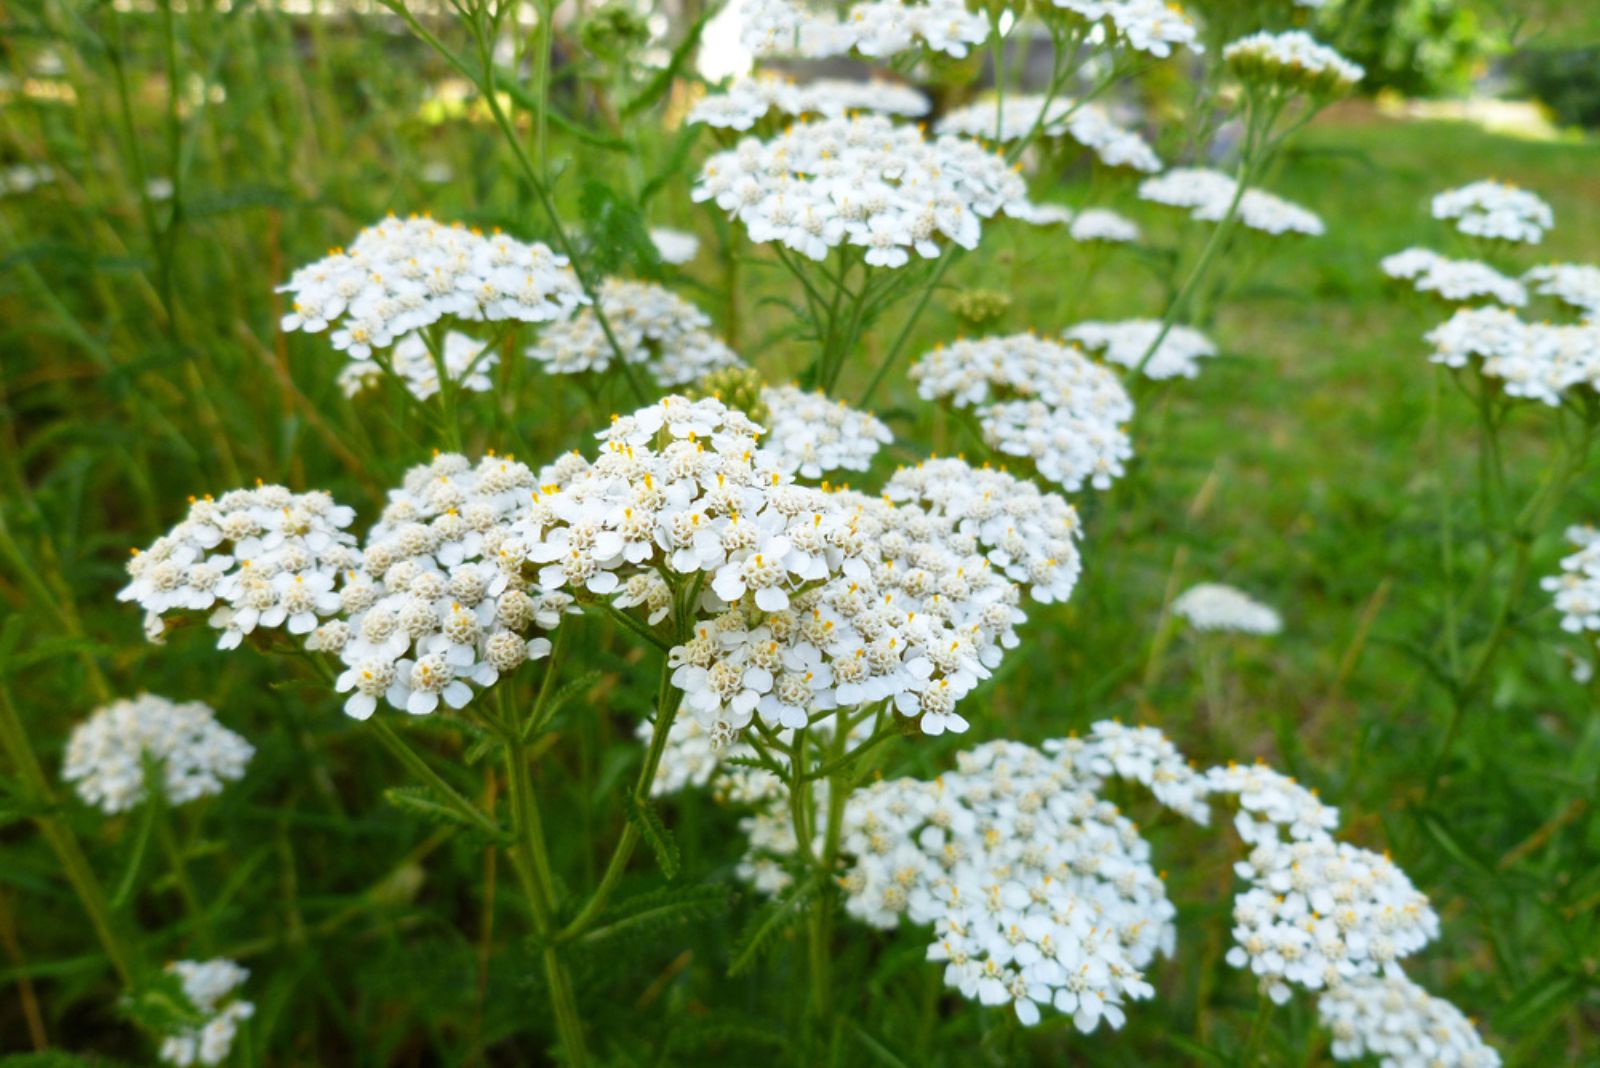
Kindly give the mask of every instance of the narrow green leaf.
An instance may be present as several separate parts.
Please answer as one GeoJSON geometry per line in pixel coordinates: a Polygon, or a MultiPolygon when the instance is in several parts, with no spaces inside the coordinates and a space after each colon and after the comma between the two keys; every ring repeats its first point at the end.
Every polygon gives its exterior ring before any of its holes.
{"type": "Polygon", "coordinates": [[[675,878],[680,868],[680,854],[675,840],[650,801],[641,802],[630,793],[628,797],[627,812],[628,819],[638,828],[641,835],[651,847],[664,876],[669,879],[675,878]]]}
{"type": "Polygon", "coordinates": [[[775,938],[793,926],[804,913],[802,906],[816,894],[817,880],[813,877],[794,886],[785,894],[766,905],[754,915],[742,932],[735,946],[728,972],[729,977],[735,977],[747,970],[773,945],[775,938]]]}

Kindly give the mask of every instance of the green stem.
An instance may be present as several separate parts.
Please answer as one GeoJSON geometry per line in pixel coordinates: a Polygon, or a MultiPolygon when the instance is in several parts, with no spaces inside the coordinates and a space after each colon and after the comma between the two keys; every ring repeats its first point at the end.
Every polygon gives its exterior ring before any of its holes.
{"type": "Polygon", "coordinates": [[[376,717],[368,721],[375,736],[420,782],[437,792],[442,800],[464,818],[496,839],[503,839],[506,833],[495,821],[470,802],[428,765],[424,759],[382,718],[376,717]]]}
{"type": "Polygon", "coordinates": [[[187,914],[196,927],[199,945],[209,955],[214,944],[209,916],[202,906],[193,884],[183,852],[172,825],[172,810],[164,796],[157,796],[153,793],[146,803],[156,807],[154,823],[157,837],[166,856],[172,877],[187,914]]]}

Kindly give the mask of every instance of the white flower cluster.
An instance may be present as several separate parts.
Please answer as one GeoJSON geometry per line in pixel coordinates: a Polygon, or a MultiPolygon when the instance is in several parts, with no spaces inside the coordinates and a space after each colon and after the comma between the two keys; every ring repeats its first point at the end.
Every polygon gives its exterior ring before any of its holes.
{"type": "Polygon", "coordinates": [[[648,235],[661,262],[671,265],[682,265],[694,259],[698,253],[700,245],[699,238],[689,232],[670,228],[656,227],[649,230],[648,235]]]}
{"type": "MultiPolygon", "coordinates": [[[[447,377],[460,389],[472,392],[488,392],[493,385],[489,372],[498,364],[500,354],[488,349],[487,343],[451,330],[444,338],[441,351],[447,377]]],[[[420,332],[412,332],[396,343],[388,356],[391,371],[402,380],[406,389],[419,400],[426,401],[440,391],[439,367],[420,332]]],[[[380,383],[385,371],[375,360],[359,360],[347,363],[338,376],[338,385],[347,396],[353,396],[380,383]]]]}
{"type": "Polygon", "coordinates": [[[163,617],[174,612],[211,610],[210,625],[222,631],[219,648],[234,648],[258,628],[286,628],[290,634],[306,634],[339,608],[334,579],[357,562],[353,536],[345,532],[355,513],[323,492],[296,494],[281,486],[260,485],[227,493],[220,498],[192,499],[186,518],[142,552],[135,550],[127,569],[132,581],[117,594],[119,600],[136,602],[146,611],[145,631],[155,641],[164,633],[163,617]]]}
{"type": "Polygon", "coordinates": [[[561,473],[551,472],[541,479],[525,464],[491,454],[475,465],[460,454],[442,454],[408,471],[401,486],[391,491],[383,515],[368,535],[360,569],[349,573],[338,596],[344,617],[323,625],[312,635],[307,647],[338,657],[347,667],[335,682],[338,692],[349,693],[345,713],[363,720],[372,714],[381,696],[393,707],[416,715],[430,713],[442,702],[459,709],[472,698],[470,683],[485,688],[526,662],[547,656],[552,644],[543,637],[528,637],[531,629],[553,630],[572,598],[531,588],[522,570],[521,546],[512,534],[514,521],[537,508],[540,496],[561,473]]]}
{"type": "MultiPolygon", "coordinates": [[[[671,795],[689,788],[702,788],[709,784],[726,757],[735,755],[740,746],[719,745],[718,740],[692,716],[680,715],[673,720],[651,788],[652,795],[657,797],[671,795]]],[[[642,743],[648,745],[654,735],[655,725],[651,720],[642,720],[635,731],[635,737],[642,743]]]]}
{"type": "Polygon", "coordinates": [[[1107,166],[1125,166],[1147,173],[1159,172],[1164,164],[1143,136],[1117,123],[1102,106],[1092,102],[1081,103],[1066,97],[1049,98],[1036,94],[1006,96],[998,106],[993,99],[982,99],[947,112],[935,127],[940,134],[955,134],[1001,142],[1013,142],[1026,138],[1037,129],[1037,137],[1051,139],[1068,136],[1093,152],[1107,166]]]}
{"type": "Polygon", "coordinates": [[[879,79],[866,80],[820,79],[800,84],[777,74],[765,73],[733,81],[724,92],[703,97],[690,111],[685,122],[741,131],[748,130],[770,112],[795,116],[843,117],[855,112],[870,112],[907,117],[925,116],[930,106],[927,97],[912,87],[879,79]]]}
{"type": "MultiPolygon", "coordinates": [[[[672,387],[693,382],[710,372],[741,364],[740,357],[710,331],[711,321],[707,314],[672,291],[655,284],[608,278],[600,288],[599,302],[617,344],[629,364],[646,368],[661,386],[672,387]]],[[[602,373],[611,367],[617,354],[592,308],[583,308],[570,320],[550,324],[526,352],[551,374],[602,373]]]]}
{"type": "Polygon", "coordinates": [[[853,409],[842,401],[829,399],[821,392],[807,392],[791,385],[762,388],[761,401],[768,413],[768,432],[761,442],[763,450],[771,455],[780,472],[816,480],[831,471],[866,471],[880,448],[894,440],[889,428],[872,414],[853,409]]]}
{"type": "Polygon", "coordinates": [[[1177,6],[1161,0],[1052,0],[1055,7],[1096,24],[1095,32],[1089,38],[1089,43],[1103,43],[1109,40],[1112,44],[1163,58],[1171,55],[1174,47],[1186,47],[1199,54],[1204,48],[1197,42],[1197,29],[1177,6]]]}
{"type": "Polygon", "coordinates": [[[1502,380],[1507,395],[1536,400],[1553,407],[1560,405],[1566,392],[1577,385],[1600,391],[1600,322],[1577,324],[1527,323],[1507,309],[1489,307],[1458,310],[1451,318],[1425,335],[1435,350],[1430,360],[1455,368],[1466,366],[1471,356],[1483,359],[1483,373],[1502,380]]]}
{"type": "Polygon", "coordinates": [[[1321,836],[1286,842],[1275,837],[1259,842],[1235,869],[1250,887],[1234,899],[1235,945],[1226,956],[1230,965],[1250,968],[1275,1003],[1288,1002],[1292,983],[1311,990],[1332,989],[1355,977],[1391,971],[1399,960],[1418,951],[1439,935],[1439,920],[1426,899],[1387,857],[1321,836]]]}
{"type": "Polygon", "coordinates": [[[1566,538],[1579,550],[1561,560],[1561,574],[1542,578],[1541,586],[1553,595],[1554,606],[1562,615],[1561,627],[1569,633],[1600,632],[1600,536],[1593,528],[1576,526],[1568,529],[1566,538]]]}
{"type": "Polygon", "coordinates": [[[1448,301],[1462,303],[1491,298],[1504,305],[1521,306],[1527,302],[1527,292],[1521,283],[1502,274],[1483,262],[1475,260],[1453,260],[1423,248],[1410,248],[1382,259],[1380,267],[1388,277],[1410,281],[1418,292],[1433,293],[1448,301]]]}
{"type": "Polygon", "coordinates": [[[1501,1056],[1480,1037],[1472,1021],[1452,1004],[1431,994],[1401,974],[1352,980],[1322,994],[1318,1001],[1319,1022],[1332,1033],[1331,1055],[1340,1062],[1375,1057],[1380,1068],[1500,1068],[1501,1056]]]}
{"type": "Polygon", "coordinates": [[[1101,241],[1111,243],[1136,243],[1142,240],[1142,234],[1136,223],[1117,213],[1106,209],[1091,208],[1080,211],[1070,222],[1069,233],[1073,240],[1081,242],[1101,241]]]}
{"type": "Polygon", "coordinates": [[[1257,601],[1238,589],[1218,583],[1202,583],[1192,587],[1175,599],[1172,606],[1172,612],[1197,630],[1231,632],[1258,635],[1273,635],[1282,631],[1281,617],[1274,609],[1257,601]]]}
{"type": "Polygon", "coordinates": [[[1532,285],[1537,293],[1554,298],[1577,310],[1586,319],[1600,319],[1600,266],[1585,264],[1552,264],[1531,269],[1523,277],[1523,282],[1532,285]]]}
{"type": "Polygon", "coordinates": [[[1232,42],[1223,49],[1223,60],[1243,79],[1257,79],[1319,93],[1344,92],[1363,79],[1365,70],[1301,30],[1280,33],[1258,32],[1232,42]]]}
{"type": "Polygon", "coordinates": [[[201,702],[176,703],[155,695],[143,694],[135,698],[119,700],[101,708],[74,729],[67,746],[62,775],[84,801],[111,816],[135,807],[146,799],[145,762],[151,760],[162,769],[162,792],[168,804],[181,804],[221,792],[225,781],[239,781],[255,751],[248,741],[215,721],[213,710],[201,702]]]}
{"type": "Polygon", "coordinates": [[[195,1065],[219,1066],[228,1058],[240,1022],[254,1016],[255,1004],[230,995],[249,977],[249,971],[230,960],[219,958],[203,962],[184,960],[168,963],[166,972],[179,977],[184,995],[205,1020],[203,1024],[186,1028],[163,1039],[159,1053],[162,1060],[183,1068],[195,1065]]]}
{"type": "Polygon", "coordinates": [[[897,472],[884,489],[885,496],[892,501],[919,503],[932,518],[953,524],[959,537],[974,539],[992,565],[1021,586],[1039,603],[1064,603],[1071,595],[1082,569],[1076,544],[1082,530],[1076,509],[1059,495],[1043,493],[1033,484],[991,467],[975,469],[957,458],[932,459],[897,472]]]}
{"type": "Polygon", "coordinates": [[[334,348],[362,360],[410,333],[445,319],[538,322],[562,317],[586,299],[566,260],[542,244],[521,242],[502,234],[487,236],[459,225],[447,226],[424,217],[390,218],[361,231],[348,250],[334,249],[326,258],[299,269],[277,291],[292,294],[293,310],[281,320],[284,331],[322,332],[337,324],[330,337],[334,348]]]}
{"type": "MultiPolygon", "coordinates": [[[[1142,199],[1190,210],[1192,218],[1202,221],[1218,222],[1225,218],[1238,192],[1238,183],[1234,178],[1214,170],[1202,168],[1174,168],[1140,183],[1138,194],[1142,199]]],[[[1311,211],[1267,192],[1251,188],[1239,196],[1238,221],[1245,227],[1274,235],[1289,233],[1319,236],[1326,232],[1322,220],[1311,211]]]]}
{"type": "Polygon", "coordinates": [[[1471,236],[1521,243],[1538,244],[1555,223],[1551,206],[1535,194],[1506,183],[1484,180],[1438,194],[1432,200],[1432,214],[1435,219],[1454,220],[1458,231],[1471,236]]]}
{"type": "Polygon", "coordinates": [[[1085,357],[1080,350],[1028,334],[960,341],[933,349],[912,368],[911,376],[925,400],[948,400],[954,407],[974,409],[985,442],[1003,454],[1027,458],[1045,478],[1074,493],[1087,484],[1104,490],[1123,473],[1133,450],[1125,426],[1133,414],[1133,403],[1115,374],[1085,357]]]}
{"type": "Polygon", "coordinates": [[[863,0],[850,6],[842,15],[831,8],[813,8],[801,0],[744,0],[741,43],[757,57],[787,54],[818,60],[852,53],[881,60],[918,47],[960,59],[988,38],[989,28],[984,16],[968,10],[960,0],[863,0]]]}
{"type": "MultiPolygon", "coordinates": [[[[1064,336],[1091,351],[1102,352],[1108,361],[1130,369],[1137,367],[1161,332],[1161,323],[1155,320],[1138,319],[1115,322],[1084,321],[1068,329],[1064,336]]],[[[1203,334],[1189,327],[1174,325],[1167,331],[1145,365],[1143,374],[1150,379],[1161,380],[1177,377],[1196,378],[1200,372],[1200,360],[1217,355],[1215,344],[1203,334]]]]}
{"type": "Polygon", "coordinates": [[[1025,182],[1003,159],[972,141],[950,135],[927,141],[916,127],[898,126],[878,115],[798,123],[766,143],[749,137],[735,148],[710,157],[692,190],[696,202],[711,200],[740,221],[754,243],[777,242],[815,261],[843,243],[863,248],[868,265],[893,267],[906,265],[912,251],[927,259],[940,255],[940,237],[970,250],[978,245],[982,220],[1004,210],[1020,209],[1028,202],[1025,182]]]}

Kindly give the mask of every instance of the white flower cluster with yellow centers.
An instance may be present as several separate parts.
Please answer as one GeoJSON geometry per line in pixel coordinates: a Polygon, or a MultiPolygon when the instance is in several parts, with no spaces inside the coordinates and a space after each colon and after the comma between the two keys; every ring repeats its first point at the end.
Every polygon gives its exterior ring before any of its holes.
{"type": "Polygon", "coordinates": [[[912,87],[879,79],[866,80],[822,79],[801,83],[780,75],[765,73],[733,81],[723,92],[703,97],[690,111],[685,122],[741,131],[749,130],[770,112],[793,116],[843,117],[855,112],[869,112],[906,117],[924,116],[929,109],[928,97],[912,87]]]}
{"type": "Polygon", "coordinates": [[[1600,319],[1600,266],[1588,264],[1551,264],[1530,269],[1523,277],[1523,283],[1532,285],[1536,293],[1557,299],[1577,311],[1587,319],[1600,319]]]}
{"type": "Polygon", "coordinates": [[[700,246],[699,238],[690,232],[664,227],[656,227],[649,230],[648,235],[661,262],[671,265],[681,265],[692,261],[698,253],[700,246]]]}
{"type": "Polygon", "coordinates": [[[1133,414],[1133,403],[1116,375],[1073,348],[1028,334],[957,341],[929,352],[910,371],[923,399],[949,401],[955,408],[970,408],[976,413],[984,441],[1000,453],[1028,459],[1045,478],[1074,493],[1087,484],[1103,490],[1123,474],[1133,449],[1125,427],[1133,414]]]}
{"type": "Polygon", "coordinates": [[[277,291],[291,294],[294,309],[282,319],[283,330],[319,333],[333,328],[330,338],[334,348],[362,360],[407,335],[443,320],[543,322],[565,316],[586,299],[566,260],[541,243],[523,243],[503,234],[490,235],[417,217],[402,220],[392,217],[361,231],[348,250],[335,249],[326,258],[299,269],[277,291]]]}
{"type": "Polygon", "coordinates": [[[186,1028],[163,1038],[159,1052],[161,1059],[180,1068],[196,1065],[215,1066],[226,1061],[236,1036],[239,1023],[254,1016],[255,1004],[230,995],[249,977],[249,971],[230,960],[220,958],[207,961],[182,960],[169,963],[165,972],[179,977],[184,995],[206,1021],[186,1028]]]}
{"type": "MultiPolygon", "coordinates": [[[[1063,336],[1091,351],[1102,353],[1108,361],[1130,369],[1137,368],[1161,333],[1162,324],[1157,320],[1138,319],[1114,322],[1086,321],[1069,328],[1063,336]]],[[[1175,325],[1170,327],[1145,364],[1143,374],[1150,379],[1161,380],[1177,377],[1196,378],[1200,371],[1200,360],[1217,355],[1215,344],[1202,333],[1189,327],[1175,325]]]]}
{"type": "Polygon", "coordinates": [[[1301,30],[1280,33],[1258,32],[1239,39],[1223,47],[1223,59],[1241,80],[1256,79],[1321,94],[1347,91],[1364,78],[1365,70],[1301,30]]]}
{"type": "Polygon", "coordinates": [[[1549,204],[1533,193],[1507,183],[1485,180],[1438,194],[1432,200],[1432,214],[1435,219],[1454,220],[1458,231],[1471,236],[1520,243],[1537,244],[1554,225],[1554,214],[1549,204]]]}
{"type": "Polygon", "coordinates": [[[1503,381],[1507,395],[1535,400],[1553,407],[1560,405],[1568,390],[1581,385],[1600,391],[1600,322],[1577,324],[1528,323],[1506,308],[1483,307],[1460,310],[1425,336],[1435,348],[1430,360],[1454,368],[1465,367],[1473,356],[1482,359],[1483,373],[1503,381]]]}
{"type": "Polygon", "coordinates": [[[487,455],[475,465],[463,455],[446,453],[408,471],[400,487],[392,490],[381,518],[368,534],[360,570],[348,574],[339,595],[344,616],[319,628],[308,643],[310,648],[338,657],[347,667],[335,682],[338,692],[349,693],[345,713],[363,720],[372,714],[380,698],[410,714],[428,714],[443,704],[459,709],[472,698],[472,686],[488,687],[526,662],[547,656],[552,643],[530,632],[553,630],[572,603],[568,595],[540,591],[523,573],[524,554],[512,528],[576,465],[564,464],[538,474],[512,458],[487,455]]]}
{"type": "Polygon", "coordinates": [[[1561,627],[1569,633],[1600,632],[1600,536],[1593,528],[1576,526],[1566,531],[1568,540],[1578,550],[1561,560],[1561,574],[1542,578],[1542,588],[1553,594],[1554,607],[1562,614],[1561,627]]]}
{"type": "Polygon", "coordinates": [[[1178,7],[1163,0],[1052,0],[1055,7],[1097,25],[1089,43],[1108,43],[1163,58],[1171,55],[1174,47],[1186,47],[1197,53],[1204,51],[1197,39],[1197,28],[1178,7]]]}
{"type": "Polygon", "coordinates": [[[1069,224],[1069,235],[1077,242],[1137,243],[1142,240],[1142,234],[1137,224],[1123,216],[1107,209],[1092,208],[1079,211],[1069,224]]]}
{"type": "Polygon", "coordinates": [[[141,804],[148,795],[145,777],[147,759],[160,767],[162,774],[162,792],[168,804],[181,804],[221,792],[225,782],[240,780],[255,750],[248,741],[215,721],[213,710],[201,702],[176,703],[150,693],[118,701],[101,708],[74,729],[67,747],[62,774],[85,802],[112,816],[141,804]]]}
{"type": "Polygon", "coordinates": [[[974,539],[989,563],[1025,589],[1039,604],[1063,603],[1070,597],[1082,569],[1076,543],[1082,532],[1077,510],[1059,495],[1041,492],[1037,487],[1002,470],[985,467],[976,470],[957,458],[932,459],[896,472],[885,488],[885,496],[894,501],[919,503],[933,518],[954,524],[957,534],[974,539]]]}
{"type": "Polygon", "coordinates": [[[1499,1053],[1481,1039],[1472,1020],[1447,1001],[1434,996],[1402,974],[1351,980],[1321,995],[1318,1000],[1319,1022],[1332,1034],[1331,1055],[1336,1062],[1376,1058],[1379,1068],[1498,1068],[1502,1063],[1499,1053]]]}
{"type": "Polygon", "coordinates": [[[1159,172],[1164,164],[1143,136],[1117,123],[1102,106],[1092,102],[1080,103],[1070,98],[1025,94],[1006,97],[997,105],[993,99],[982,99],[949,111],[936,123],[937,133],[954,134],[1000,142],[1014,142],[1034,135],[1047,139],[1069,137],[1091,151],[1107,166],[1124,166],[1148,173],[1159,172]]]}
{"type": "Polygon", "coordinates": [[[1190,588],[1173,601],[1172,612],[1197,630],[1274,636],[1282,630],[1282,621],[1277,611],[1233,587],[1216,583],[1201,583],[1190,588]]]}
{"type": "MultiPolygon", "coordinates": [[[[489,373],[499,362],[499,354],[488,349],[487,343],[451,330],[443,339],[441,350],[447,378],[460,389],[472,392],[487,392],[494,386],[489,373]]],[[[439,366],[421,334],[415,331],[397,342],[389,354],[390,368],[414,397],[425,402],[440,390],[439,366]]],[[[338,384],[347,397],[381,384],[385,370],[374,360],[358,360],[346,364],[338,376],[338,384]]]]}
{"type": "MultiPolygon", "coordinates": [[[[1174,168],[1162,174],[1145,180],[1139,186],[1138,195],[1145,200],[1190,210],[1192,218],[1201,221],[1218,222],[1225,218],[1238,193],[1238,184],[1235,179],[1218,171],[1204,168],[1174,168]]],[[[1325,232],[1325,225],[1315,213],[1275,195],[1252,187],[1239,196],[1237,220],[1247,228],[1275,235],[1290,233],[1319,236],[1325,232]]]]}
{"type": "Polygon", "coordinates": [[[944,240],[968,249],[977,247],[982,221],[1001,211],[1025,211],[1027,192],[1023,179],[1000,157],[970,140],[947,135],[928,141],[917,127],[895,124],[881,116],[869,115],[798,123],[766,142],[747,137],[736,148],[713,155],[705,164],[692,192],[695,202],[711,200],[745,226],[749,239],[757,244],[776,243],[819,262],[841,244],[863,248],[868,265],[896,268],[908,263],[913,252],[924,258],[938,257],[944,240]]]}
{"type": "MultiPolygon", "coordinates": [[[[740,357],[710,331],[711,321],[707,314],[672,291],[655,284],[608,278],[599,290],[599,302],[617,345],[629,365],[644,367],[661,386],[671,387],[693,382],[713,371],[741,364],[740,357]]],[[[582,308],[572,319],[545,326],[537,342],[527,349],[527,355],[541,363],[549,374],[601,373],[612,367],[617,354],[592,308],[582,308]]]]}
{"type": "Polygon", "coordinates": [[[1453,260],[1423,248],[1411,248],[1384,258],[1379,265],[1388,277],[1411,281],[1417,292],[1432,293],[1450,302],[1465,303],[1490,298],[1502,304],[1520,307],[1527,302],[1527,291],[1521,283],[1502,274],[1483,262],[1475,260],[1453,260]]]}
{"type": "Polygon", "coordinates": [[[841,400],[830,399],[820,391],[808,392],[791,385],[764,387],[760,399],[767,412],[768,433],[761,439],[762,450],[771,455],[777,467],[785,473],[816,481],[831,471],[866,471],[881,447],[894,441],[889,428],[872,414],[854,409],[841,400]]]}
{"type": "Polygon", "coordinates": [[[353,537],[345,532],[355,513],[323,492],[296,494],[281,486],[260,485],[227,493],[220,498],[192,499],[186,518],[142,552],[136,549],[127,567],[131,582],[118,593],[118,600],[133,601],[146,611],[145,632],[155,641],[164,634],[164,617],[175,613],[211,610],[210,624],[223,632],[217,646],[231,649],[256,630],[284,627],[290,634],[306,634],[340,607],[334,587],[337,576],[357,562],[353,537]]]}
{"type": "Polygon", "coordinates": [[[898,0],[867,0],[853,4],[841,15],[832,7],[814,8],[801,0],[744,0],[741,43],[756,56],[793,55],[817,60],[854,53],[879,60],[920,48],[960,59],[988,38],[989,28],[984,16],[970,11],[958,0],[928,0],[921,2],[898,0]]]}

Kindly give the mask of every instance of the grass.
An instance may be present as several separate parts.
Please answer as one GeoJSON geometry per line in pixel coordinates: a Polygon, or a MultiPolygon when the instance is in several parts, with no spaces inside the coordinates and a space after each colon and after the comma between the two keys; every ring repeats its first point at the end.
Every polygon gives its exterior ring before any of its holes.
{"type": "MultiPolygon", "coordinates": [[[[1,682],[52,773],[70,726],[111,693],[149,691],[208,701],[260,748],[248,778],[178,830],[225,950],[253,969],[254,1019],[239,1064],[535,1063],[549,1043],[537,956],[475,842],[383,804],[397,769],[325,693],[260,656],[216,654],[200,632],[146,646],[136,613],[113,602],[125,553],[177,519],[186,497],[255,479],[328,488],[365,512],[432,443],[396,406],[342,398],[332,382],[341,358],[318,339],[279,333],[274,283],[386,210],[419,210],[542,237],[531,200],[490,125],[424,109],[421,88],[448,72],[381,23],[202,13],[168,31],[159,18],[24,3],[7,27],[14,96],[0,116],[0,153],[54,165],[56,183],[0,202],[0,519],[1,682]],[[175,178],[177,206],[142,195],[151,177],[175,178]],[[61,77],[32,69],[43,46],[62,56],[61,77]],[[450,181],[424,182],[424,163],[448,163],[450,181]],[[173,74],[183,106],[166,110],[173,74]]],[[[1596,691],[1571,682],[1555,617],[1530,582],[1510,640],[1428,792],[1450,703],[1427,667],[1442,618],[1441,581],[1466,587],[1482,563],[1474,417],[1468,400],[1447,388],[1436,448],[1421,334],[1439,315],[1384,284],[1375,262],[1389,251],[1446,240],[1425,209],[1432,192],[1489,174],[1531,186],[1553,203],[1561,225],[1537,258],[1594,260],[1600,225],[1600,144],[1518,142],[1454,124],[1387,121],[1350,107],[1308,129],[1268,186],[1324,215],[1328,236],[1236,250],[1223,265],[1232,288],[1213,325],[1226,354],[1152,400],[1136,475],[1085,507],[1087,577],[1068,607],[1033,612],[1027,655],[1012,658],[980,697],[970,738],[1039,741],[1111,716],[1155,721],[1201,762],[1260,756],[1314,784],[1342,810],[1348,838],[1392,853],[1445,916],[1444,938],[1410,965],[1412,974],[1480,1019],[1511,1065],[1600,1064],[1600,841],[1591,812],[1600,762],[1596,691]],[[1283,637],[1205,647],[1179,637],[1146,680],[1148,652],[1168,589],[1207,578],[1243,586],[1284,611],[1283,637]],[[1462,555],[1444,575],[1436,529],[1439,484],[1452,488],[1462,555]]],[[[1084,1040],[1059,1023],[1024,1033],[1009,1019],[943,996],[917,941],[839,925],[840,1014],[859,1022],[842,1063],[1193,1063],[1240,1048],[1256,1008],[1251,983],[1220,963],[1233,845],[1158,824],[1151,831],[1182,911],[1179,958],[1157,970],[1158,1000],[1132,1007],[1125,1033],[1084,1040]]],[[[780,1054],[803,987],[803,939],[778,947],[750,978],[724,977],[734,937],[758,903],[739,896],[706,909],[707,918],[577,962],[578,998],[609,1063],[743,1063],[780,1054]]],[[[47,851],[9,800],[0,811],[0,984],[0,1054],[28,1048],[27,1000],[37,998],[46,1035],[67,1048],[140,1062],[144,1045],[114,1012],[116,987],[47,851]]],[[[562,828],[551,843],[562,882],[592,887],[623,818],[613,799],[640,759],[631,731],[652,702],[653,661],[598,621],[575,623],[599,674],[559,716],[535,785],[562,828]]],[[[918,329],[912,354],[961,330],[946,298],[961,288],[1005,289],[1015,301],[996,329],[1053,331],[1075,319],[1158,314],[1164,277],[1128,254],[1111,254],[1091,278],[1054,235],[1005,224],[955,270],[918,329]]],[[[637,157],[558,138],[572,163],[559,182],[570,208],[595,174],[631,198],[668,173],[645,211],[651,222],[692,226],[714,247],[718,230],[671,173],[673,135],[639,129],[637,157]]],[[[569,447],[621,399],[546,382],[469,435],[532,459],[569,447]]],[[[740,844],[733,816],[702,796],[669,806],[687,880],[731,888],[740,844]]],[[[174,888],[154,875],[120,915],[153,961],[191,953],[193,933],[174,888]]],[[[900,457],[970,447],[895,377],[877,405],[906,442],[900,457]]],[[[458,759],[470,742],[440,718],[410,725],[458,787],[477,796],[506,789],[491,770],[458,759]]],[[[135,827],[62,806],[105,882],[130,864],[135,827]]],[[[1270,1064],[1329,1062],[1303,998],[1268,1022],[1270,1064]]],[[[1552,442],[1546,413],[1527,409],[1512,422],[1513,493],[1531,493],[1552,442]]],[[[1126,185],[1072,173],[1054,199],[1101,199],[1134,213],[1159,240],[1180,233],[1176,215],[1132,202],[1126,185]]],[[[1600,518],[1600,495],[1583,483],[1534,542],[1535,576],[1555,569],[1562,525],[1600,518]]],[[[960,742],[899,746],[889,773],[936,774],[960,742]]],[[[677,286],[727,322],[719,274],[705,256],[677,286]]],[[[746,352],[782,312],[740,300],[746,352]]],[[[634,861],[623,895],[661,885],[648,860],[634,861]]],[[[775,273],[750,263],[750,295],[775,288],[775,273]]],[[[1483,606],[1462,618],[1469,638],[1488,629],[1483,606]]],[[[779,341],[768,355],[793,371],[798,350],[779,341]]],[[[866,343],[882,349],[902,310],[866,343]]]]}

